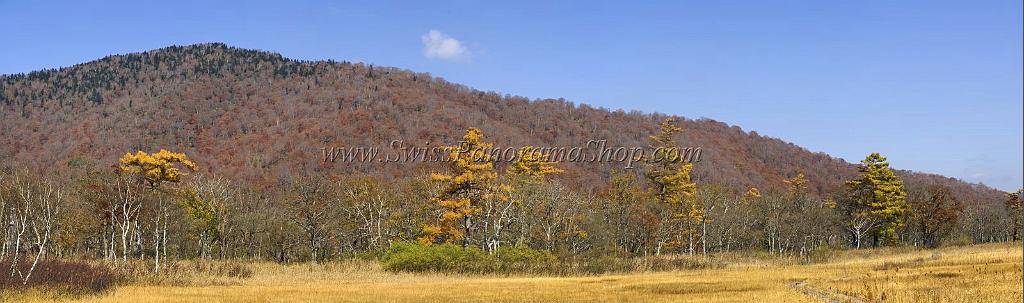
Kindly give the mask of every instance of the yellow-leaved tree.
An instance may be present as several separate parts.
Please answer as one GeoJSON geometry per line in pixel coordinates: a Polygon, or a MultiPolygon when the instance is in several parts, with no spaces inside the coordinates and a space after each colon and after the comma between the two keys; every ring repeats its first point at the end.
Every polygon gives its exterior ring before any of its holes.
{"type": "Polygon", "coordinates": [[[682,158],[668,156],[673,154],[670,150],[679,150],[679,145],[675,139],[676,134],[682,131],[682,127],[676,126],[676,118],[668,118],[659,123],[659,133],[651,136],[651,148],[654,152],[648,157],[646,176],[651,182],[653,194],[657,201],[668,208],[667,218],[663,218],[664,223],[672,220],[682,223],[681,226],[676,227],[669,224],[663,225],[668,229],[664,231],[656,249],[656,254],[660,254],[661,247],[665,244],[680,244],[685,236],[687,243],[688,251],[692,256],[694,249],[696,225],[704,219],[703,208],[695,198],[697,190],[696,184],[692,181],[690,173],[693,168],[692,163],[683,163],[682,158]]]}
{"type": "Polygon", "coordinates": [[[759,190],[755,187],[752,187],[748,189],[748,190],[741,198],[741,202],[745,204],[753,203],[751,202],[756,200],[762,198],[762,195],[759,190]]]}
{"type": "Polygon", "coordinates": [[[442,185],[441,192],[431,201],[442,208],[438,224],[426,224],[422,230],[423,234],[419,239],[420,243],[429,244],[441,242],[450,243],[461,241],[463,247],[468,247],[472,240],[471,233],[475,229],[473,217],[480,213],[485,199],[490,199],[499,189],[496,185],[497,174],[494,170],[494,157],[489,153],[493,144],[484,141],[484,133],[479,129],[470,127],[465,134],[460,144],[447,147],[449,153],[448,157],[449,169],[448,173],[431,173],[431,180],[442,185]]]}
{"type": "Polygon", "coordinates": [[[538,149],[532,146],[525,146],[516,152],[516,156],[514,160],[507,169],[507,173],[511,175],[524,176],[536,178],[542,178],[549,174],[554,174],[563,172],[564,171],[554,166],[555,162],[549,161],[549,157],[538,149]]]}
{"type": "Polygon", "coordinates": [[[181,170],[175,165],[179,164],[190,171],[196,171],[198,168],[194,162],[190,161],[184,153],[176,153],[161,149],[160,151],[152,154],[148,154],[142,151],[137,151],[135,154],[127,153],[119,159],[119,168],[124,172],[141,176],[151,188],[158,188],[162,182],[170,182],[175,183],[180,182],[181,177],[188,174],[181,170]]]}
{"type": "Polygon", "coordinates": [[[150,154],[139,150],[135,154],[127,153],[119,159],[119,168],[121,172],[138,177],[144,183],[146,188],[157,197],[157,211],[153,220],[154,271],[159,272],[161,257],[166,258],[167,224],[169,213],[163,198],[162,183],[177,183],[187,174],[182,168],[195,172],[198,168],[195,163],[188,159],[184,153],[177,153],[161,149],[160,151],[150,154]]]}

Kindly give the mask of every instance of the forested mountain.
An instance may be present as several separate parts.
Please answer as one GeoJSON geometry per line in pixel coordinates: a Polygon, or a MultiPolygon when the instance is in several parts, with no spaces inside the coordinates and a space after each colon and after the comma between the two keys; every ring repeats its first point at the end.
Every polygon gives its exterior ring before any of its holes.
{"type": "MultiPolygon", "coordinates": [[[[75,66],[0,77],[0,155],[5,162],[57,173],[77,163],[110,166],[124,153],[139,150],[153,151],[163,148],[186,153],[201,166],[199,170],[272,186],[284,177],[313,172],[344,175],[355,171],[388,176],[408,176],[434,169],[437,163],[323,163],[323,147],[387,146],[391,140],[402,139],[409,146],[453,144],[468,127],[480,127],[492,142],[502,146],[586,146],[588,140],[607,140],[610,146],[648,146],[648,138],[665,115],[597,108],[560,99],[536,100],[476,90],[423,73],[349,62],[291,60],[275,53],[229,47],[223,44],[200,44],[188,46],[174,46],[135,54],[115,55],[75,66]]],[[[692,173],[697,184],[718,183],[741,190],[749,187],[770,188],[782,185],[783,180],[802,172],[808,179],[810,192],[824,197],[856,173],[855,165],[822,153],[814,153],[793,144],[709,119],[682,119],[681,144],[702,148],[702,159],[692,173]]],[[[930,182],[947,186],[968,205],[1002,203],[1002,193],[991,188],[933,174],[899,171],[910,189],[930,182]]],[[[558,177],[562,183],[580,188],[601,188],[621,163],[565,163],[566,172],[558,177]]]]}

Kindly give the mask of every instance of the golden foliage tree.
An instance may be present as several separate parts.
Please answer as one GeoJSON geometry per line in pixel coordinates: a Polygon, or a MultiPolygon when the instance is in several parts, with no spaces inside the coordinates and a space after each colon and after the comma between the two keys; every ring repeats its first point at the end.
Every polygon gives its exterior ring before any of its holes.
{"type": "Polygon", "coordinates": [[[683,163],[681,158],[674,158],[662,157],[670,150],[680,148],[675,139],[676,134],[682,131],[682,127],[676,126],[676,118],[668,118],[659,123],[659,133],[649,137],[651,141],[651,149],[655,151],[649,159],[646,174],[647,178],[651,181],[653,194],[657,201],[669,207],[671,219],[682,221],[684,225],[680,232],[684,233],[688,240],[688,249],[691,255],[694,251],[694,225],[703,220],[703,207],[698,205],[699,201],[695,197],[697,190],[696,184],[692,180],[690,173],[694,166],[690,163],[683,163]],[[658,153],[662,154],[660,158],[658,153]]]}
{"type": "MultiPolygon", "coordinates": [[[[691,163],[682,163],[681,159],[659,158],[650,158],[652,163],[648,168],[646,174],[653,184],[654,194],[658,201],[667,204],[680,205],[692,199],[696,192],[696,184],[691,180],[690,173],[693,167],[691,163]]],[[[676,118],[669,118],[659,123],[659,133],[650,137],[652,150],[659,150],[666,151],[672,149],[678,149],[679,145],[674,138],[677,133],[681,132],[682,128],[675,125],[676,118]]],[[[695,205],[685,205],[691,208],[695,205]]]]}
{"type": "Polygon", "coordinates": [[[787,190],[791,197],[795,199],[800,198],[807,194],[808,185],[808,181],[802,172],[797,174],[797,175],[791,178],[785,179],[784,182],[787,186],[787,190]]]}
{"type": "Polygon", "coordinates": [[[748,203],[749,203],[758,199],[762,198],[762,195],[759,190],[755,187],[752,187],[748,189],[748,191],[741,197],[741,202],[748,203]]]}
{"type": "Polygon", "coordinates": [[[554,166],[555,162],[549,160],[547,156],[532,146],[525,146],[516,152],[516,158],[507,169],[507,173],[511,175],[538,177],[542,177],[549,174],[554,174],[563,172],[564,171],[554,166]]]}
{"type": "Polygon", "coordinates": [[[154,188],[163,182],[179,182],[182,176],[187,175],[174,165],[179,164],[192,171],[196,171],[198,168],[195,163],[188,159],[184,153],[176,153],[161,149],[160,151],[152,154],[148,154],[142,151],[137,151],[135,154],[127,153],[119,159],[119,167],[121,171],[131,174],[135,174],[143,177],[146,182],[150,187],[154,188]]]}
{"type": "Polygon", "coordinates": [[[431,180],[442,184],[441,193],[431,201],[442,208],[439,225],[428,224],[423,227],[423,236],[419,238],[419,242],[427,244],[439,242],[451,243],[461,240],[464,247],[469,245],[471,240],[470,234],[473,229],[473,216],[481,212],[481,206],[484,200],[492,197],[499,189],[496,185],[497,174],[494,170],[494,158],[489,152],[494,144],[483,141],[485,137],[482,131],[476,128],[468,129],[459,145],[449,146],[449,154],[448,158],[449,168],[449,173],[431,173],[431,180]]]}
{"type": "Polygon", "coordinates": [[[167,226],[169,214],[159,190],[161,185],[166,182],[177,184],[186,173],[179,169],[178,164],[191,171],[195,171],[199,168],[195,163],[188,159],[184,153],[178,153],[161,149],[160,151],[150,154],[139,150],[135,154],[127,153],[119,159],[119,168],[122,172],[139,177],[144,181],[148,188],[157,195],[159,213],[154,217],[154,271],[159,272],[161,253],[166,259],[167,226]]]}

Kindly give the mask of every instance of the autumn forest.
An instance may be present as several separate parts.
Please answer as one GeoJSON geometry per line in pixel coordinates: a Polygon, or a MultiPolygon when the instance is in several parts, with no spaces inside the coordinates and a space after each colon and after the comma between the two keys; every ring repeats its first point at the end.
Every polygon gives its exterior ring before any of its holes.
{"type": "Polygon", "coordinates": [[[947,177],[892,168],[884,154],[871,153],[855,164],[715,120],[597,108],[560,99],[531,99],[471,89],[424,73],[350,62],[292,60],[271,52],[235,48],[220,44],[198,44],[113,56],[69,67],[0,76],[0,216],[5,226],[0,253],[0,284],[10,288],[53,285],[87,293],[124,284],[177,282],[188,270],[229,280],[253,275],[250,264],[337,264],[341,262],[370,262],[392,273],[521,274],[568,276],[654,271],[722,268],[730,258],[758,258],[813,265],[858,250],[919,249],[1020,241],[1023,212],[1021,191],[1009,193],[947,177]],[[589,140],[606,140],[610,145],[663,149],[701,147],[701,160],[658,159],[633,165],[552,161],[547,153],[518,148],[512,161],[498,161],[485,151],[494,146],[586,146],[589,140]],[[440,147],[446,162],[324,161],[325,146],[385,146],[394,139],[440,147]]]}

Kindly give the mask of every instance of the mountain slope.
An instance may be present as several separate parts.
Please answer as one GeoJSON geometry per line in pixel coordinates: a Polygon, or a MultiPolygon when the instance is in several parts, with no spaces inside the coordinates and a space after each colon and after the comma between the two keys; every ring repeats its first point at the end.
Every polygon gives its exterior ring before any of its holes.
{"type": "MultiPolygon", "coordinates": [[[[127,151],[165,148],[186,152],[208,171],[260,182],[275,182],[279,177],[308,172],[347,173],[358,171],[397,176],[421,174],[438,164],[323,163],[322,148],[330,146],[387,146],[391,140],[400,139],[412,146],[451,144],[469,127],[480,127],[498,146],[585,146],[588,140],[607,140],[610,146],[647,146],[647,138],[664,115],[609,110],[557,100],[535,100],[474,90],[424,73],[345,62],[291,60],[274,53],[234,48],[219,43],[187,46],[175,46],[136,54],[116,55],[71,67],[0,77],[0,156],[20,165],[56,171],[70,160],[108,164],[127,151]]],[[[845,161],[709,119],[683,120],[682,144],[703,147],[703,158],[694,171],[698,182],[727,184],[738,189],[750,187],[770,188],[800,171],[809,178],[813,192],[823,195],[833,191],[856,172],[855,166],[845,161]]],[[[999,202],[1001,192],[981,185],[970,184],[942,176],[902,171],[901,175],[911,187],[933,182],[950,186],[964,201],[983,203],[999,202]]],[[[569,163],[561,181],[585,188],[599,187],[612,169],[622,168],[623,164],[569,163]]]]}

